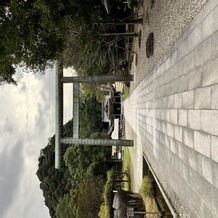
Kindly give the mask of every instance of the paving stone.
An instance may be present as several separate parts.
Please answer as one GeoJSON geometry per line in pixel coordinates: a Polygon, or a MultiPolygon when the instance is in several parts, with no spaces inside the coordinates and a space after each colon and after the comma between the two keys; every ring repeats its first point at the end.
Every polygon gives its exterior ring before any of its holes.
{"type": "Polygon", "coordinates": [[[180,93],[188,90],[188,74],[184,74],[186,75],[183,75],[176,80],[176,84],[174,85],[177,85],[178,89],[178,93],[180,93]]]}
{"type": "Polygon", "coordinates": [[[180,126],[176,126],[174,127],[175,135],[175,139],[180,142],[184,141],[183,140],[183,128],[180,126]]]}
{"type": "Polygon", "coordinates": [[[188,44],[189,48],[191,51],[199,45],[201,44],[202,40],[202,29],[201,24],[197,26],[196,26],[192,33],[192,35],[191,33],[188,37],[188,44]]]}
{"type": "Polygon", "coordinates": [[[181,110],[177,111],[179,112],[178,124],[181,126],[187,126],[187,110],[181,110]]]}
{"type": "MultiPolygon", "coordinates": [[[[211,157],[214,161],[218,162],[218,137],[211,135],[211,157]]],[[[217,172],[218,174],[218,171],[217,172]]]]}
{"type": "Polygon", "coordinates": [[[197,131],[194,131],[194,146],[195,150],[208,157],[210,157],[210,135],[208,134],[197,131]]]}
{"type": "Polygon", "coordinates": [[[167,108],[168,106],[168,104],[167,97],[162,97],[162,108],[167,108]]]}
{"type": "Polygon", "coordinates": [[[193,52],[191,52],[187,55],[184,57],[182,61],[183,65],[184,74],[188,73],[195,68],[195,62],[196,54],[194,50],[193,52]]]}
{"type": "Polygon", "coordinates": [[[170,112],[170,122],[174,124],[177,124],[178,122],[178,111],[176,109],[172,109],[168,112],[170,112]]]}
{"type": "Polygon", "coordinates": [[[212,86],[211,89],[211,109],[218,109],[218,85],[214,85],[216,86],[212,86]]]}
{"type": "Polygon", "coordinates": [[[211,201],[212,207],[213,212],[214,210],[215,216],[213,217],[218,217],[218,189],[212,189],[212,203],[211,201]]]}
{"type": "MultiPolygon", "coordinates": [[[[183,177],[186,182],[190,181],[190,168],[187,163],[188,160],[184,160],[183,169],[183,177]]],[[[183,156],[183,152],[181,152],[182,157],[186,157],[186,159],[188,159],[187,156],[186,150],[184,153],[185,153],[185,156],[183,156]]],[[[184,146],[180,147],[183,148],[184,148],[184,146]]]]}
{"type": "Polygon", "coordinates": [[[170,110],[166,109],[168,110],[165,110],[165,121],[170,122],[170,110]]]}
{"type": "Polygon", "coordinates": [[[218,21],[218,6],[216,6],[207,17],[203,20],[202,25],[202,38],[203,40],[208,38],[209,36],[214,34],[214,33],[217,29],[218,24],[217,19],[218,21]]]}
{"type": "Polygon", "coordinates": [[[192,209],[193,207],[196,214],[197,212],[198,216],[200,215],[200,211],[197,210],[197,207],[198,209],[200,204],[201,206],[202,201],[198,194],[193,190],[191,189],[187,197],[188,197],[188,202],[192,207],[192,209]]]}
{"type": "Polygon", "coordinates": [[[182,102],[183,98],[182,97],[182,93],[178,94],[175,94],[174,97],[174,108],[179,108],[177,109],[182,108],[182,102]]]}
{"type": "Polygon", "coordinates": [[[174,80],[170,82],[170,85],[171,93],[169,94],[174,95],[178,92],[178,88],[174,85],[175,81],[176,80],[174,80]]]}
{"type": "Polygon", "coordinates": [[[166,135],[165,134],[164,142],[167,148],[168,147],[170,150],[170,144],[171,146],[170,141],[170,137],[166,135]]]}
{"type": "Polygon", "coordinates": [[[181,60],[177,63],[176,64],[174,67],[174,72],[173,70],[174,75],[174,79],[177,79],[183,75],[184,75],[185,71],[184,73],[183,62],[182,60],[181,60]]]}
{"type": "Polygon", "coordinates": [[[210,209],[212,209],[211,200],[212,202],[214,188],[212,184],[206,180],[206,179],[197,173],[194,173],[192,174],[194,178],[195,185],[194,187],[196,191],[204,202],[208,205],[209,205],[210,209]]]}
{"type": "Polygon", "coordinates": [[[218,115],[218,111],[216,110],[202,110],[201,113],[201,129],[205,132],[213,135],[218,136],[218,118],[217,120],[218,115]]]}
{"type": "Polygon", "coordinates": [[[183,128],[183,143],[189,147],[193,148],[194,144],[194,131],[190,129],[186,128],[183,128]]]}
{"type": "Polygon", "coordinates": [[[176,65],[175,64],[179,61],[179,57],[178,48],[177,46],[173,51],[169,58],[170,58],[170,62],[172,67],[176,65]]]}
{"type": "Polygon", "coordinates": [[[209,207],[207,207],[209,206],[204,203],[202,203],[201,207],[201,211],[200,209],[202,217],[213,218],[216,216],[215,213],[213,213],[209,207]]]}
{"type": "Polygon", "coordinates": [[[171,151],[175,154],[178,155],[179,152],[177,143],[175,139],[171,138],[170,139],[170,147],[171,151]]]}
{"type": "Polygon", "coordinates": [[[195,62],[195,67],[198,67],[204,64],[210,60],[211,56],[211,38],[208,39],[198,46],[195,50],[195,54],[194,59],[195,57],[194,64],[195,62]]]}
{"type": "Polygon", "coordinates": [[[207,158],[208,157],[203,157],[202,160],[202,174],[206,180],[208,180],[212,185],[213,181],[212,183],[213,175],[212,177],[213,173],[212,168],[212,163],[211,159],[207,158]]]}
{"type": "Polygon", "coordinates": [[[174,95],[169,95],[171,96],[168,96],[167,100],[168,104],[167,107],[169,108],[173,108],[174,104],[174,95]]]}
{"type": "Polygon", "coordinates": [[[201,87],[202,81],[201,82],[202,72],[202,68],[197,68],[199,69],[196,69],[189,73],[188,80],[188,84],[189,82],[188,86],[189,90],[195,89],[201,87]]]}
{"type": "Polygon", "coordinates": [[[194,107],[194,91],[185,91],[187,92],[183,92],[183,109],[193,109],[194,107]]]}
{"type": "Polygon", "coordinates": [[[211,107],[211,88],[209,87],[205,87],[207,88],[203,88],[197,89],[195,91],[195,109],[210,109],[211,107]]]}
{"type": "Polygon", "coordinates": [[[218,58],[216,58],[212,60],[203,66],[202,81],[202,86],[207,86],[215,84],[218,84],[218,58]]]}
{"type": "Polygon", "coordinates": [[[211,58],[213,59],[218,57],[218,30],[213,36],[212,34],[211,41],[212,46],[211,51],[211,58]]]}
{"type": "Polygon", "coordinates": [[[200,130],[201,126],[201,121],[200,110],[188,110],[188,127],[192,128],[190,129],[200,130]]]}
{"type": "Polygon", "coordinates": [[[171,67],[172,66],[171,63],[169,56],[165,61],[166,69],[167,72],[171,67]]]}
{"type": "Polygon", "coordinates": [[[188,163],[189,165],[194,171],[199,172],[199,166],[197,152],[194,150],[189,148],[187,149],[188,163]]]}
{"type": "Polygon", "coordinates": [[[179,58],[180,60],[187,55],[190,51],[189,47],[188,40],[189,39],[185,38],[182,43],[178,46],[179,58]]]}
{"type": "MultiPolygon", "coordinates": [[[[218,151],[218,99],[218,51],[217,47],[218,39],[218,10],[218,6],[213,10],[213,7],[207,10],[203,10],[206,14],[200,16],[203,22],[194,27],[190,27],[189,32],[178,44],[176,43],[172,54],[165,58],[160,67],[153,73],[141,87],[136,90],[129,103],[133,109],[125,112],[126,118],[135,129],[137,137],[141,140],[146,151],[152,158],[160,171],[164,170],[165,178],[180,199],[192,214],[191,218],[202,217],[218,217],[218,175],[217,171],[218,151]],[[162,75],[158,79],[156,74],[162,75]],[[186,53],[187,57],[181,57],[186,53]],[[140,95],[140,101],[136,98],[140,95]],[[142,90],[143,95],[139,94],[142,90]],[[155,107],[159,109],[154,110],[155,107]]],[[[218,4],[216,0],[209,0],[209,3],[218,4]]],[[[146,68],[145,65],[142,71],[146,68]]]]}
{"type": "Polygon", "coordinates": [[[212,182],[213,186],[217,189],[218,192],[218,172],[217,174],[218,168],[218,162],[214,161],[212,163],[212,182]]]}
{"type": "Polygon", "coordinates": [[[171,136],[169,137],[174,137],[174,125],[170,123],[167,123],[167,127],[166,125],[167,129],[167,135],[171,136]]]}

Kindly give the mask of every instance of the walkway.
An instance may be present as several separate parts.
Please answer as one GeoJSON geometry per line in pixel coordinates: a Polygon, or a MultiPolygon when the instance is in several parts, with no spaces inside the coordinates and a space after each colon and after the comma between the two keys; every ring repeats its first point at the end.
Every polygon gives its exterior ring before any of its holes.
{"type": "MultiPolygon", "coordinates": [[[[147,76],[134,90],[128,99],[124,102],[124,115],[127,122],[127,138],[135,138],[135,147],[131,151],[134,162],[135,170],[135,191],[138,191],[142,178],[142,153],[144,151],[176,209],[181,217],[214,217],[218,217],[218,1],[214,0],[210,0],[199,14],[195,18],[189,27],[177,41],[168,53],[168,55],[164,55],[158,65],[149,72],[147,76]]],[[[140,71],[143,71],[143,65],[140,65],[140,71]]]]}

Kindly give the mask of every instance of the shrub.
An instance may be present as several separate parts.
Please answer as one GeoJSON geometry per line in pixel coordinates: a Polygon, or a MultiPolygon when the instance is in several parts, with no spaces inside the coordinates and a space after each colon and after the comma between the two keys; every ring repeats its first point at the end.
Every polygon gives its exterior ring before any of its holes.
{"type": "Polygon", "coordinates": [[[108,218],[109,216],[109,207],[110,209],[109,201],[110,193],[112,182],[113,170],[109,170],[107,173],[107,179],[106,183],[104,187],[104,191],[103,198],[104,196],[104,201],[100,208],[99,214],[98,214],[100,218],[108,218]]]}
{"type": "Polygon", "coordinates": [[[148,175],[149,176],[144,176],[142,183],[141,189],[140,191],[143,195],[145,197],[153,197],[154,193],[154,189],[153,184],[154,182],[152,178],[148,175]]]}

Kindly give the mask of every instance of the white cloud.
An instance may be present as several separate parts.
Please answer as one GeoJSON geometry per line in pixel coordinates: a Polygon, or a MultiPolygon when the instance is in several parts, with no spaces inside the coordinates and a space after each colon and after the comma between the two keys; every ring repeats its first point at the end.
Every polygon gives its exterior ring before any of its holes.
{"type": "Polygon", "coordinates": [[[45,217],[49,217],[48,210],[44,204],[44,199],[41,191],[39,187],[39,182],[36,173],[38,166],[38,158],[41,148],[45,147],[50,136],[54,134],[54,102],[55,98],[54,85],[54,72],[50,71],[43,76],[31,74],[29,75],[25,74],[19,77],[19,81],[17,86],[8,85],[2,86],[0,95],[1,101],[0,113],[1,117],[0,129],[1,157],[4,157],[4,166],[2,163],[0,174],[0,186],[4,185],[5,193],[10,194],[2,199],[2,207],[0,207],[0,213],[2,218],[20,217],[24,218],[45,217]]]}
{"type": "MultiPolygon", "coordinates": [[[[0,203],[0,217],[5,218],[18,217],[27,218],[50,217],[47,208],[44,204],[44,199],[41,191],[39,187],[39,181],[36,175],[40,150],[46,146],[49,138],[55,133],[55,80],[54,78],[55,74],[54,69],[49,71],[44,75],[23,73],[20,67],[16,76],[18,82],[18,86],[9,85],[5,85],[1,87],[0,97],[1,101],[0,114],[1,118],[0,129],[0,158],[0,195],[2,200],[0,203]],[[6,195],[3,199],[2,194],[6,195]]],[[[72,88],[65,86],[65,122],[72,118],[72,88]]],[[[73,71],[68,69],[67,74],[71,76],[73,71]]]]}

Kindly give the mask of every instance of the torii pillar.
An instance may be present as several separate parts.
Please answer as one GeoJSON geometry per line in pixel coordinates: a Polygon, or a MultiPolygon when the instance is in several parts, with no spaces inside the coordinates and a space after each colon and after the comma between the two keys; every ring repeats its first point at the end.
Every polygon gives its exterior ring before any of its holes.
{"type": "Polygon", "coordinates": [[[56,125],[55,130],[56,128],[55,139],[55,168],[58,169],[61,167],[61,163],[60,159],[61,155],[61,144],[68,144],[87,145],[110,146],[128,146],[132,147],[134,144],[134,140],[128,140],[106,139],[80,139],[79,136],[79,83],[104,83],[122,81],[128,82],[133,80],[133,75],[109,76],[90,76],[82,77],[84,76],[68,77],[63,77],[63,62],[58,62],[56,66],[56,121],[56,125]],[[63,83],[73,83],[73,137],[63,137],[63,83]]]}

